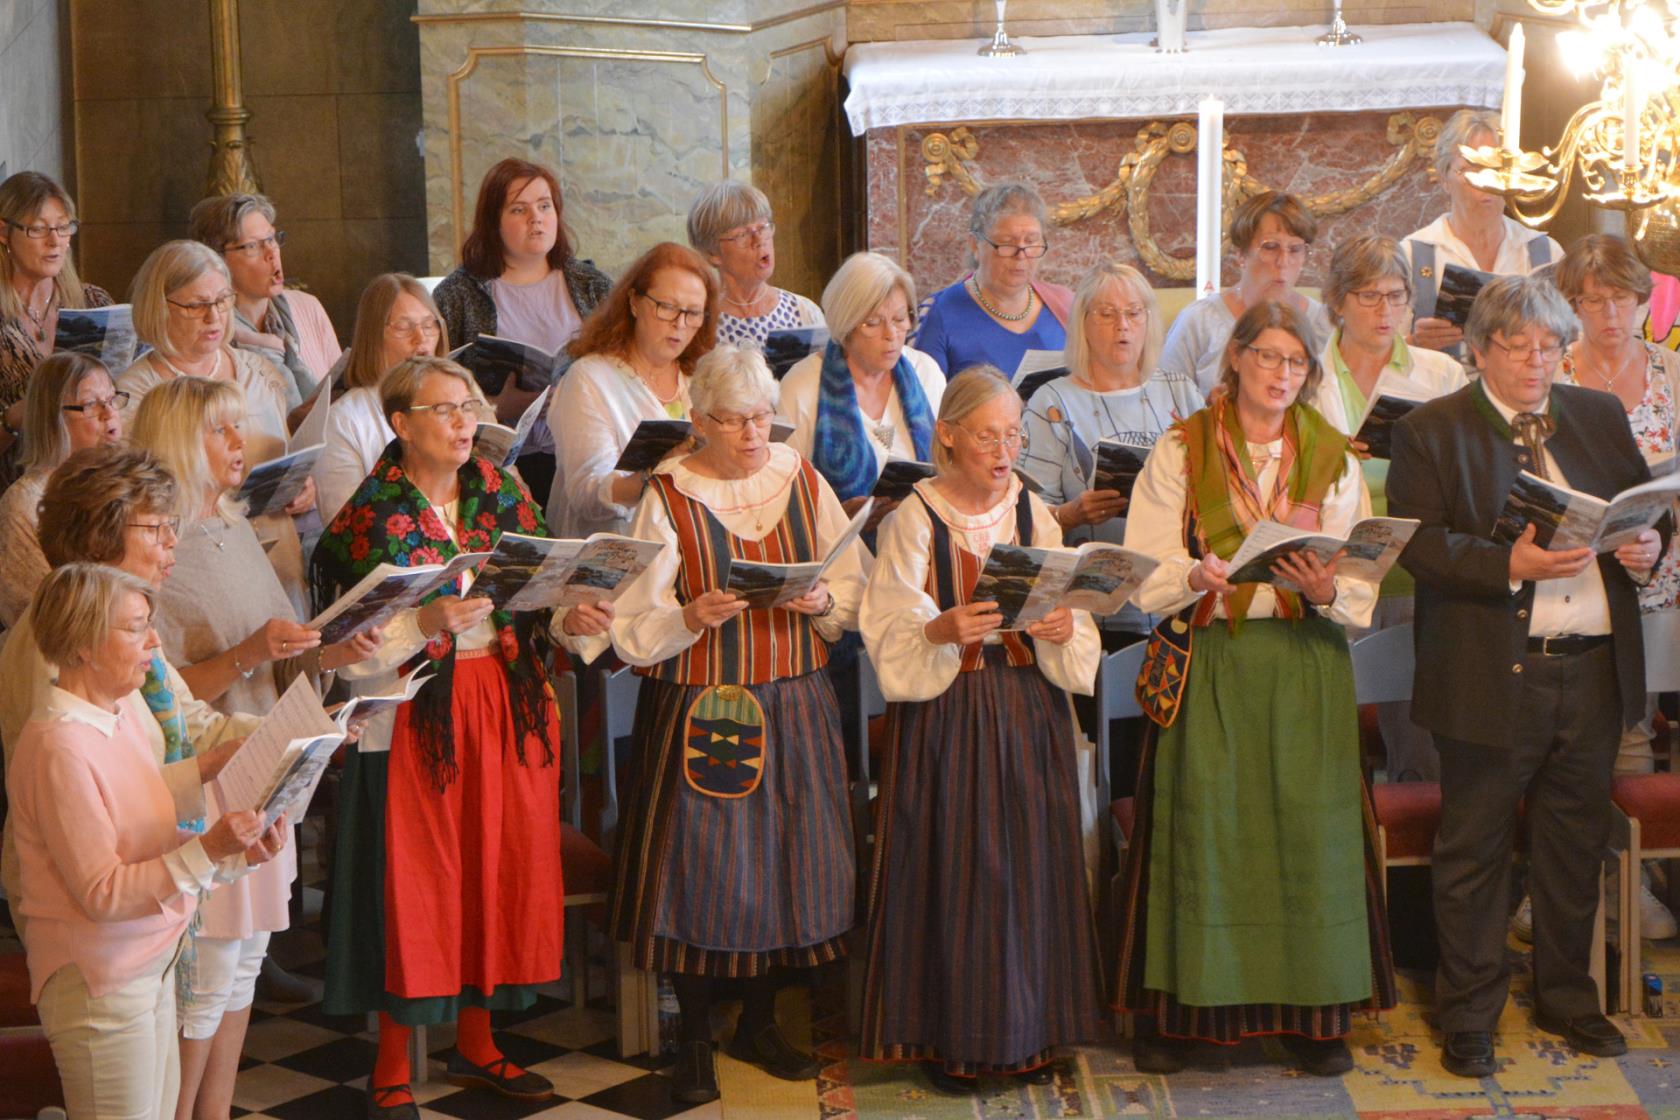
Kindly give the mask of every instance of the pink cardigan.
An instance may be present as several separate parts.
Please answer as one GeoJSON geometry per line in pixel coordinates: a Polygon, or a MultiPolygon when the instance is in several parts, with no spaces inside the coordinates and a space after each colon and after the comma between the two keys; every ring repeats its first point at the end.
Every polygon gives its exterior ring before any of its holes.
{"type": "MultiPolygon", "coordinates": [[[[90,994],[97,998],[124,985],[180,939],[198,899],[180,888],[170,862],[209,864],[198,839],[177,829],[175,802],[163,779],[137,712],[125,701],[108,734],[88,716],[38,714],[23,729],[7,774],[15,841],[20,860],[21,906],[32,1002],[37,1001],[47,979],[68,963],[79,966],[90,994]],[[176,851],[183,847],[196,849],[196,858],[176,851]]],[[[90,706],[54,688],[54,706],[90,706]]]]}

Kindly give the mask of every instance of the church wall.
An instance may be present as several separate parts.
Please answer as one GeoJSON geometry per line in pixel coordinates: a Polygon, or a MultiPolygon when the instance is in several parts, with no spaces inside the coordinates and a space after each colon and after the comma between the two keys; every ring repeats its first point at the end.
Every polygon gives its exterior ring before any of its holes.
{"type": "Polygon", "coordinates": [[[0,178],[24,169],[35,169],[59,179],[64,171],[64,132],[62,126],[62,91],[63,65],[61,0],[5,0],[0,3],[0,178]]]}

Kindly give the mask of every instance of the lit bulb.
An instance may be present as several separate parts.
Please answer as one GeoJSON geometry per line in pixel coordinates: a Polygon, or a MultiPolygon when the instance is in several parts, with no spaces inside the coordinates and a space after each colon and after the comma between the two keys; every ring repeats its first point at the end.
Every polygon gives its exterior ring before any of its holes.
{"type": "Polygon", "coordinates": [[[1556,47],[1570,73],[1578,78],[1584,75],[1593,67],[1595,54],[1588,35],[1582,31],[1573,29],[1560,32],[1556,37],[1556,47]]]}

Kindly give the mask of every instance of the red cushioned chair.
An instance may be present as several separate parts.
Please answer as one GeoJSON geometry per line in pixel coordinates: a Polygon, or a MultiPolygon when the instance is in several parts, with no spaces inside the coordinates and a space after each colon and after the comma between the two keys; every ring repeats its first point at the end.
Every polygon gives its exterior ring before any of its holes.
{"type": "Polygon", "coordinates": [[[20,953],[0,954],[0,1119],[33,1118],[43,1108],[65,1104],[51,1051],[29,998],[30,984],[24,955],[20,953]]]}
{"type": "MultiPolygon", "coordinates": [[[[1639,895],[1640,869],[1645,858],[1680,859],[1680,773],[1656,773],[1618,777],[1613,780],[1612,800],[1619,813],[1618,828],[1625,833],[1626,846],[1618,855],[1621,888],[1619,894],[1619,927],[1624,932],[1619,979],[1624,1009],[1631,1014],[1643,1014],[1641,986],[1643,939],[1630,933],[1639,929],[1639,895]]],[[[1671,865],[1669,879],[1671,902],[1676,891],[1678,868],[1671,865]]]]}

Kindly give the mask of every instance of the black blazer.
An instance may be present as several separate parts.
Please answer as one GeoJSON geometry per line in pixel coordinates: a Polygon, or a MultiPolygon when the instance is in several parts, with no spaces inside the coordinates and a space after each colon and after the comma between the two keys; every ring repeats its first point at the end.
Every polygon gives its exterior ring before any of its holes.
{"type": "MultiPolygon", "coordinates": [[[[1493,746],[1507,742],[1507,731],[1514,725],[1535,583],[1525,581],[1514,595],[1509,588],[1509,546],[1491,540],[1492,529],[1516,474],[1532,467],[1527,449],[1497,433],[1476,407],[1470,387],[1418,407],[1395,426],[1387,491],[1390,514],[1423,522],[1399,560],[1416,579],[1414,722],[1439,735],[1493,746]]],[[[1550,391],[1557,405],[1557,429],[1546,445],[1572,488],[1604,498],[1650,478],[1650,471],[1636,447],[1622,405],[1609,393],[1556,384],[1550,391]]],[[[1646,688],[1637,587],[1611,552],[1598,557],[1611,616],[1614,656],[1625,728],[1643,717],[1646,688]]],[[[1666,545],[1671,525],[1666,517],[1659,527],[1666,545]]]]}

